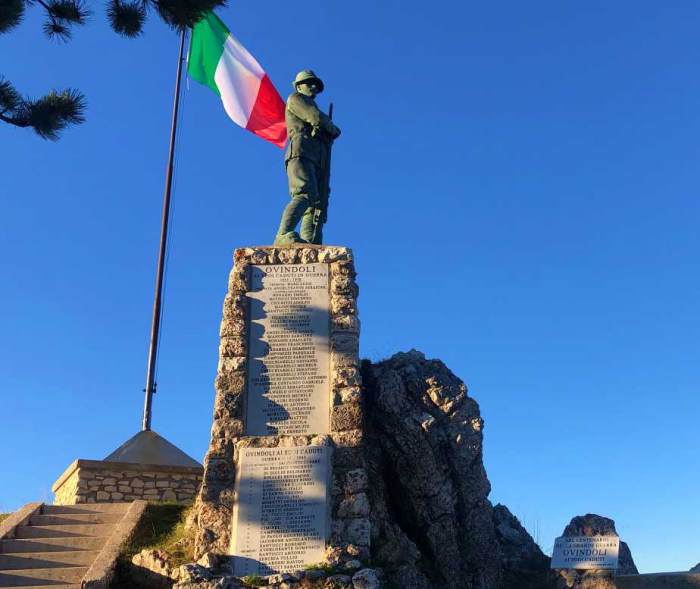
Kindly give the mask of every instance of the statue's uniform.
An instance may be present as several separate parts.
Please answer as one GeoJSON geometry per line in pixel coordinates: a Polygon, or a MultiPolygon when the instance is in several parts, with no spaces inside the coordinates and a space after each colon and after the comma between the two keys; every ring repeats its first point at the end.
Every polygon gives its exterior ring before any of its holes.
{"type": "Polygon", "coordinates": [[[321,225],[325,220],[326,211],[322,211],[322,216],[314,237],[314,211],[320,208],[323,195],[328,191],[326,170],[328,165],[329,143],[337,130],[328,116],[318,108],[313,98],[295,91],[287,99],[285,116],[289,142],[285,156],[285,163],[291,200],[283,212],[277,238],[294,231],[297,224],[301,219],[300,237],[304,240],[318,244],[322,243],[321,225]]]}

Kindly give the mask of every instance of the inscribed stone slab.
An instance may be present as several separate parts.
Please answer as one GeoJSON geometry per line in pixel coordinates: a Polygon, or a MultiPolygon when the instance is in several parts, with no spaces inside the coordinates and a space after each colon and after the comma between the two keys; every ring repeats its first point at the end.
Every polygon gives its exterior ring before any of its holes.
{"type": "Polygon", "coordinates": [[[330,425],[329,354],[329,275],[328,264],[251,265],[250,270],[250,290],[247,294],[250,302],[246,420],[246,435],[292,435],[328,433],[330,425]]]}
{"type": "Polygon", "coordinates": [[[250,575],[267,575],[279,572],[291,572],[322,561],[328,534],[328,494],[331,448],[318,446],[301,446],[299,447],[249,448],[240,450],[236,486],[236,501],[234,508],[231,552],[234,556],[234,574],[240,577],[250,575]]]}
{"type": "Polygon", "coordinates": [[[580,536],[574,537],[562,536],[555,539],[551,563],[551,569],[616,569],[618,565],[619,553],[619,536],[580,536]]]}

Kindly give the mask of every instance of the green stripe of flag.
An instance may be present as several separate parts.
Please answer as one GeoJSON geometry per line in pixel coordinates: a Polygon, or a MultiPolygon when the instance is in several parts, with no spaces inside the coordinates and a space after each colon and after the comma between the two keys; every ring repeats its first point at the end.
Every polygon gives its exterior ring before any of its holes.
{"type": "Polygon", "coordinates": [[[214,79],[216,69],[224,49],[225,42],[230,32],[222,21],[212,12],[208,12],[193,28],[188,59],[188,72],[191,78],[203,84],[208,86],[218,94],[220,93],[214,79]]]}

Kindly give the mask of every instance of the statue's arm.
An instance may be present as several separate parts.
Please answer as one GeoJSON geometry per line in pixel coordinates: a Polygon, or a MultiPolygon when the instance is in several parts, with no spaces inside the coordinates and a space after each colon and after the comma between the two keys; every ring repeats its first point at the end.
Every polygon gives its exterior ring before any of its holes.
{"type": "Polygon", "coordinates": [[[308,101],[298,94],[292,94],[287,101],[287,108],[296,116],[310,125],[315,129],[321,129],[333,137],[337,137],[340,133],[339,128],[333,124],[330,118],[317,107],[312,101],[308,101]]]}

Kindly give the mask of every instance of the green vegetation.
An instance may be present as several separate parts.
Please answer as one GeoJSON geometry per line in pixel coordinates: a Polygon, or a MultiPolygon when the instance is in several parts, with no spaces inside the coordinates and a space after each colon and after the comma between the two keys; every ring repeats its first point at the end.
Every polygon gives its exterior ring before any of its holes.
{"type": "Polygon", "coordinates": [[[194,539],[191,531],[186,530],[185,523],[190,507],[173,503],[153,503],[148,505],[144,514],[132,538],[122,551],[122,559],[129,561],[137,553],[145,549],[154,549],[166,551],[170,554],[172,562],[177,566],[193,561],[193,555],[194,539]]]}
{"type": "Polygon", "coordinates": [[[337,567],[332,566],[327,563],[322,563],[316,564],[306,566],[304,570],[318,570],[324,572],[328,576],[332,576],[338,572],[337,567]]]}
{"type": "Polygon", "coordinates": [[[242,578],[243,582],[247,585],[253,587],[260,587],[266,585],[266,581],[263,577],[257,576],[247,576],[242,578]]]}
{"type": "Polygon", "coordinates": [[[0,513],[0,523],[5,519],[9,517],[12,514],[8,513],[0,513]]]}

